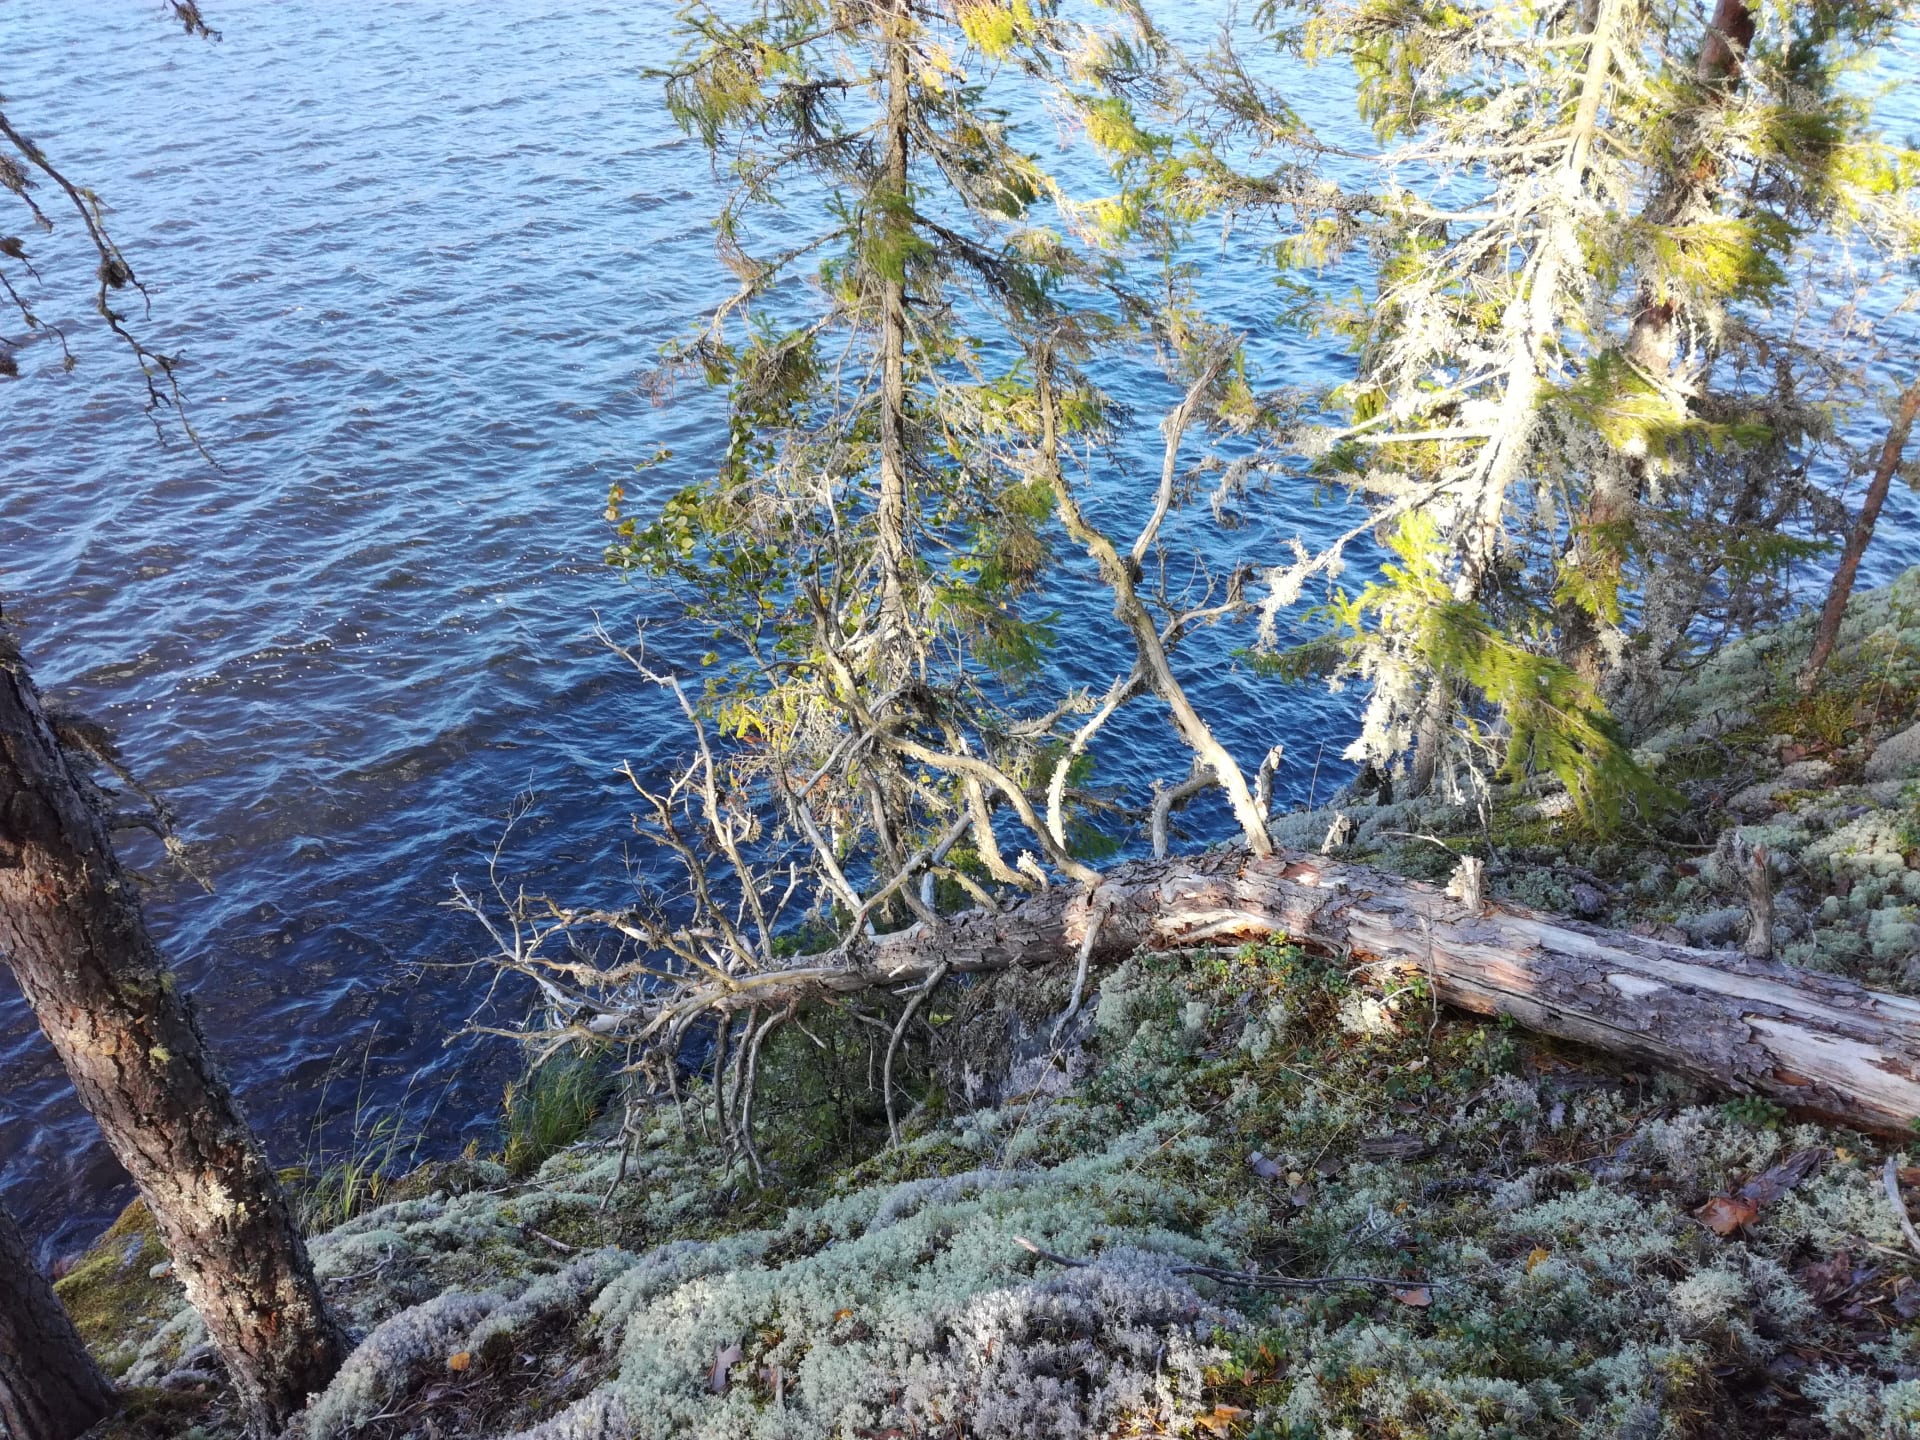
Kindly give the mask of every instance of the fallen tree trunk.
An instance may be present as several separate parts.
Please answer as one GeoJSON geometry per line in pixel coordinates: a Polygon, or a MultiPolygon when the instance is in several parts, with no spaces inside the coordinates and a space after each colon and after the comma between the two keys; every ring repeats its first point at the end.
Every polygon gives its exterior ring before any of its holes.
{"type": "Polygon", "coordinates": [[[727,982],[701,981],[631,1018],[643,1033],[660,1034],[700,1008],[732,1013],[813,996],[923,983],[942,965],[955,975],[1123,956],[1134,951],[1283,939],[1383,968],[1425,974],[1442,1002],[1476,1013],[1506,1015],[1533,1030],[1678,1071],[1723,1089],[1764,1096],[1807,1114],[1871,1131],[1905,1134],[1920,1111],[1920,999],[1872,991],[1848,980],[1726,952],[1705,951],[1489,901],[1474,909],[1436,887],[1370,868],[1285,850],[1259,858],[1237,849],[1116,867],[1089,890],[1056,888],[1003,912],[971,911],[879,938],[855,953],[821,957],[727,982]]]}

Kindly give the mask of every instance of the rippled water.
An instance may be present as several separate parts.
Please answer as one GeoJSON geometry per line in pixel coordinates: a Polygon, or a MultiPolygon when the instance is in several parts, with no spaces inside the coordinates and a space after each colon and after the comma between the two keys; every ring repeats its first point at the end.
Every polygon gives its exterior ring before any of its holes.
{"type": "MultiPolygon", "coordinates": [[[[0,509],[0,585],[48,695],[109,721],[141,775],[166,791],[218,889],[212,897],[168,881],[148,901],[161,942],[193,985],[209,1031],[278,1154],[299,1157],[329,1061],[371,1054],[372,1094],[388,1100],[419,1065],[418,1105],[466,1067],[437,1116],[441,1131],[490,1125],[500,1077],[441,1047],[474,990],[462,973],[417,966],[471,957],[475,938],[440,905],[455,872],[475,876],[515,793],[532,787],[543,800],[516,863],[584,895],[618,883],[623,824],[609,773],[619,760],[658,764],[674,726],[589,638],[596,607],[622,627],[650,603],[598,564],[605,489],[663,442],[680,458],[654,485],[681,484],[714,455],[716,406],[696,393],[655,411],[635,393],[635,372],[726,286],[706,229],[717,193],[703,152],[677,133],[641,68],[670,58],[665,4],[552,10],[529,3],[351,8],[314,3],[221,5],[222,44],[188,42],[124,0],[5,0],[0,25],[10,115],[113,203],[116,234],[154,289],[153,339],[187,354],[190,403],[222,470],[157,439],[140,414],[131,364],[84,325],[84,292],[62,295],[84,363],[62,377],[46,352],[7,393],[0,509]]],[[[11,989],[0,1005],[0,1193],[54,1248],[66,1246],[118,1203],[120,1180],[11,989]]],[[[1285,739],[1325,738],[1336,705],[1305,693],[1285,717],[1285,739]]],[[[1103,687],[1121,652],[1108,641],[1073,646],[1075,668],[1103,687]]],[[[1243,321],[1269,329],[1275,296],[1249,263],[1243,321]]],[[[1167,747],[1146,715],[1115,751],[1117,766],[1167,747]]],[[[1221,663],[1198,686],[1219,704],[1242,679],[1221,663]]]]}
{"type": "MultiPolygon", "coordinates": [[[[138,772],[167,793],[217,893],[161,882],[148,903],[155,930],[196,993],[209,1032],[279,1158],[300,1158],[330,1062],[368,1057],[369,1094],[391,1103],[415,1070],[414,1109],[437,1105],[435,1144],[486,1131],[509,1056],[443,1048],[476,990],[466,971],[432,967],[473,957],[476,938],[442,906],[453,874],[477,875],[517,792],[541,795],[512,863],[566,893],[606,895],[622,877],[622,817],[612,767],[659,765],[678,732],[653,695],[622,675],[590,637],[596,608],[620,628],[661,608],[598,564],[605,489],[663,443],[678,459],[644,483],[665,489],[702,471],[717,450],[716,405],[696,393],[656,411],[636,394],[635,373],[725,287],[706,228],[717,196],[703,152],[677,134],[642,68],[669,59],[668,4],[546,8],[525,0],[455,5],[221,4],[222,44],[189,42],[126,0],[0,0],[0,77],[13,119],[114,204],[116,234],[155,292],[150,338],[192,361],[184,382],[219,471],[146,426],[131,365],[85,325],[80,290],[42,306],[74,320],[82,368],[61,376],[44,350],[7,394],[0,448],[0,587],[47,693],[109,722],[138,772]]],[[[123,1184],[11,988],[0,994],[0,1195],[54,1250],[68,1248],[124,1198],[123,1184]]],[[[1266,686],[1256,707],[1220,636],[1188,656],[1197,698],[1249,757],[1279,738],[1296,757],[1345,744],[1351,699],[1266,686]]],[[[1103,597],[1082,578],[1064,584],[1065,668],[1100,688],[1125,661],[1103,597]]],[[[1280,303],[1248,243],[1218,254],[1215,296],[1241,326],[1272,336],[1280,303]]],[[[1184,770],[1160,720],[1146,710],[1113,730],[1109,774],[1184,770]]],[[[1222,563],[1328,521],[1283,493],[1214,549],[1222,563]]],[[[1293,339],[1264,343],[1276,380],[1310,385],[1341,373],[1337,353],[1293,339]]],[[[1333,123],[1348,114],[1338,77],[1320,74],[1298,98],[1333,123]]],[[[1301,759],[1282,788],[1294,800],[1334,782],[1331,758],[1316,781],[1301,759]]],[[[1150,414],[1162,392],[1145,372],[1121,387],[1150,414]]],[[[69,236],[42,247],[52,271],[75,256],[69,236]]],[[[351,1101],[357,1067],[330,1102],[351,1101]]]]}

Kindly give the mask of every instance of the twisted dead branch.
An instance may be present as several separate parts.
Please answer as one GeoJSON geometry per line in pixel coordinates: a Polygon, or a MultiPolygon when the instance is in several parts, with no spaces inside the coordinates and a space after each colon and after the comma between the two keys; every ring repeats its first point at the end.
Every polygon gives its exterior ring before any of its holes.
{"type": "MultiPolygon", "coordinates": [[[[1109,963],[1137,952],[1285,941],[1426,982],[1437,1000],[1474,1013],[1507,1015],[1531,1029],[1692,1076],[1721,1090],[1761,1095],[1805,1113],[1876,1132],[1903,1133],[1920,1110],[1920,1000],[1874,991],[1837,977],[1601,928],[1482,898],[1477,909],[1437,887],[1314,855],[1277,850],[1263,857],[1239,848],[1121,866],[1104,873],[1094,887],[1054,887],[997,913],[976,909],[876,937],[856,936],[831,949],[766,968],[690,972],[654,960],[642,986],[621,970],[624,999],[604,994],[590,1017],[558,1016],[564,1024],[619,1037],[639,1051],[673,1049],[696,1018],[711,1017],[723,1031],[745,1014],[886,990],[923,995],[945,978],[1052,966],[1109,963]]],[[[605,915],[557,913],[547,933],[604,928],[605,915]]],[[[560,962],[569,981],[578,967],[560,962]]]]}

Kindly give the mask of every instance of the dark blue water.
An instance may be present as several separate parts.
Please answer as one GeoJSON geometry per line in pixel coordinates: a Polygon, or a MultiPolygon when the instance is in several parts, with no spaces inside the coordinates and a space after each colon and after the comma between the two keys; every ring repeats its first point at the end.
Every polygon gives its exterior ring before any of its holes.
{"type": "MultiPolygon", "coordinates": [[[[364,1056],[373,1100],[434,1113],[434,1146],[487,1134],[510,1054],[444,1043],[472,1007],[477,981],[452,965],[479,954],[478,936],[443,904],[455,873],[476,881],[516,794],[541,797],[507,862],[563,897],[605,898],[621,886],[627,833],[615,766],[660,767],[680,745],[674,717],[591,639],[596,610],[615,630],[653,619],[657,654],[690,657],[704,637],[679,634],[661,597],[622,585],[599,561],[607,486],[627,483],[634,506],[707,470],[722,440],[712,397],[685,390],[670,409],[651,408],[635,384],[660,347],[728,289],[706,226],[720,196],[702,151],[675,130],[643,68],[671,58],[668,5],[223,3],[217,46],[170,32],[151,5],[120,0],[0,0],[0,86],[13,119],[112,204],[115,233],[154,291],[149,342],[184,354],[191,412],[222,468],[154,435],[130,361],[86,323],[86,289],[52,289],[40,309],[68,322],[82,365],[62,375],[43,346],[1,399],[0,589],[48,695],[110,723],[135,769],[168,795],[215,895],[178,883],[135,841],[128,852],[156,876],[148,913],[277,1156],[300,1159],[329,1066],[347,1064],[329,1104],[351,1103],[364,1056]],[[663,444],[677,460],[641,479],[632,466],[663,444]]],[[[53,1250],[69,1249],[127,1193],[16,996],[0,991],[0,1196],[53,1250]]],[[[1323,744],[1322,796],[1352,731],[1353,697],[1256,681],[1229,659],[1242,634],[1202,636],[1183,660],[1196,700],[1248,763],[1279,739],[1293,756],[1281,793],[1302,800],[1323,744]]],[[[1241,234],[1208,255],[1210,301],[1253,335],[1270,384],[1321,385],[1346,373],[1338,348],[1285,332],[1257,239],[1241,234]]],[[[1063,670],[1098,691],[1128,662],[1103,593],[1071,567],[1062,585],[1063,670]]],[[[1340,517],[1285,487],[1242,506],[1250,524],[1223,537],[1195,518],[1214,565],[1272,557],[1284,536],[1325,534],[1340,517]]],[[[1141,438],[1097,484],[1109,517],[1133,512],[1157,468],[1152,422],[1167,394],[1146,362],[1105,378],[1142,412],[1141,438]]],[[[1187,765],[1160,717],[1145,707],[1109,730],[1100,774],[1141,784],[1187,765]]],[[[1338,139],[1352,130],[1344,77],[1317,71],[1288,93],[1338,139]]],[[[48,275],[91,270],[68,229],[38,244],[48,275]]],[[[1914,558],[1912,544],[1886,543],[1875,556],[1876,576],[1914,558]]],[[[1919,534],[1906,508],[1888,525],[1896,541],[1919,534]]],[[[1199,39],[1222,4],[1187,16],[1199,39]]]]}
{"type": "MultiPolygon", "coordinates": [[[[566,895],[613,894],[627,834],[613,767],[661,765],[680,741],[671,716],[591,640],[596,609],[617,629],[664,609],[599,564],[605,491],[663,443],[678,460],[640,483],[663,490],[703,471],[721,443],[713,401],[694,390],[660,411],[636,393],[636,374],[731,282],[713,259],[708,222],[719,196],[703,151],[677,133],[642,68],[671,58],[667,6],[222,4],[220,45],[189,41],[125,0],[3,0],[0,42],[9,115],[111,203],[114,232],[154,291],[149,343],[184,354],[191,412],[222,469],[153,434],[130,361],[86,324],[84,287],[52,288],[42,312],[68,321],[82,365],[64,376],[42,346],[6,394],[0,449],[0,589],[48,695],[109,722],[140,775],[167,793],[215,895],[176,882],[133,840],[129,852],[157,877],[148,910],[164,947],[193,986],[208,1030],[278,1155],[299,1158],[329,1062],[369,1057],[375,1096],[391,1101],[417,1070],[416,1108],[456,1080],[435,1118],[442,1145],[489,1126],[507,1056],[443,1044],[471,1007],[472,977],[421,965],[475,956],[477,937],[442,905],[454,873],[475,879],[516,793],[541,796],[511,862],[566,895]]],[[[122,1199],[121,1181],[11,989],[0,1000],[0,1196],[55,1249],[67,1247],[122,1199]]],[[[1232,738],[1255,756],[1277,737],[1300,750],[1339,733],[1346,704],[1305,690],[1232,738]]],[[[1160,720],[1144,712],[1106,751],[1107,773],[1137,778],[1185,769],[1160,720]]],[[[1072,646],[1076,676],[1101,689],[1126,660],[1102,596],[1070,583],[1068,601],[1104,638],[1072,646]]],[[[1270,334],[1278,300],[1249,245],[1224,299],[1241,323],[1270,334]]],[[[1195,651],[1199,699],[1236,714],[1247,679],[1216,644],[1195,651]]],[[[1304,498],[1232,537],[1249,554],[1294,527],[1304,498]]],[[[46,274],[88,272],[69,232],[38,242],[46,274]]],[[[1298,384],[1331,377],[1332,353],[1294,352],[1287,377],[1298,384]]],[[[1160,390],[1145,363],[1122,397],[1155,406],[1160,390]]],[[[667,627],[656,636],[670,656],[691,645],[667,627]]]]}

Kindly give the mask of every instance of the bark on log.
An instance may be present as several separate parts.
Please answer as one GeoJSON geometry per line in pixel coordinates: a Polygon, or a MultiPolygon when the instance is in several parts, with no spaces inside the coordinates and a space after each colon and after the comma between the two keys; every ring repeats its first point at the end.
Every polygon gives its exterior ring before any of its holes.
{"type": "Polygon", "coordinates": [[[5,1210],[0,1208],[0,1434],[16,1440],[72,1440],[118,1407],[113,1389],[100,1372],[48,1282],[37,1267],[23,1235],[5,1210]]]}
{"type": "Polygon", "coordinates": [[[811,993],[846,993],[882,984],[896,988],[925,979],[941,964],[960,974],[1075,961],[1092,916],[1100,916],[1091,954],[1109,962],[1132,952],[1278,938],[1429,978],[1441,1001],[1475,1013],[1507,1015],[1531,1029],[1687,1074],[1722,1089],[1762,1095],[1807,1114],[1871,1131],[1905,1135],[1920,1110],[1920,999],[1872,991],[1849,980],[1722,951],[1704,951],[1482,899],[1477,912],[1438,887],[1304,853],[1280,851],[1261,858],[1235,847],[1199,856],[1118,866],[1090,890],[1054,889],[1000,914],[973,911],[884,937],[853,956],[800,964],[706,990],[706,1001],[724,1011],[771,1005],[811,993]]]}
{"type": "Polygon", "coordinates": [[[86,1107],[147,1200],[193,1306],[199,1311],[255,1427],[277,1429],[333,1376],[345,1354],[344,1337],[328,1314],[286,1196],[210,1056],[191,1006],[151,942],[131,879],[116,860],[104,822],[60,748],[24,665],[0,631],[0,950],[86,1107]]]}

